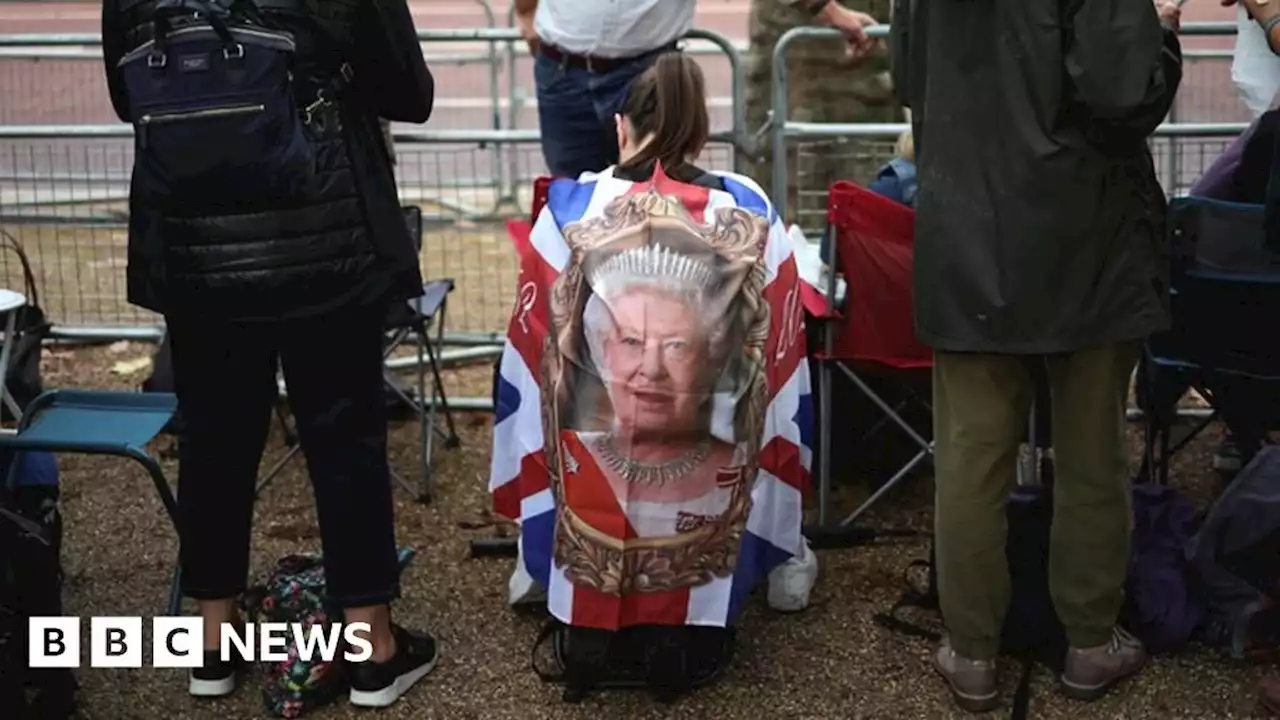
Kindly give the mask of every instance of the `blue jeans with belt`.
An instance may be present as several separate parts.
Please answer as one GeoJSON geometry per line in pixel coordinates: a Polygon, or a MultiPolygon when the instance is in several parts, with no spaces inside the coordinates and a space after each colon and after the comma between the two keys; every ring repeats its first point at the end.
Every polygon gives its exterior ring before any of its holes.
{"type": "Polygon", "coordinates": [[[584,172],[598,172],[617,162],[619,151],[613,117],[621,110],[633,81],[667,49],[663,48],[631,59],[620,61],[601,73],[563,63],[540,53],[535,61],[535,77],[543,155],[552,176],[576,178],[584,172]]]}

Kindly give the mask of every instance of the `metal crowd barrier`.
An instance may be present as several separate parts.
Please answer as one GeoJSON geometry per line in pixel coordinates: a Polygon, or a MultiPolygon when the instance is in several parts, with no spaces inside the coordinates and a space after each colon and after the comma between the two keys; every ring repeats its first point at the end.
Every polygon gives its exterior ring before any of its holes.
{"type": "MultiPolygon", "coordinates": [[[[432,67],[486,63],[485,120],[459,129],[438,129],[439,119],[423,127],[394,127],[398,176],[403,202],[423,207],[426,229],[422,261],[427,277],[453,276],[458,283],[447,342],[458,347],[445,357],[461,360],[482,356],[498,345],[509,313],[509,290],[517,271],[502,221],[527,213],[530,180],[543,173],[538,129],[520,127],[528,91],[517,63],[528,54],[515,27],[500,28],[487,0],[479,0],[488,28],[420,31],[432,67]],[[436,45],[453,46],[484,43],[484,52],[432,52],[436,45]]],[[[0,125],[0,224],[22,239],[34,261],[45,307],[55,325],[55,336],[69,340],[151,339],[160,335],[159,319],[124,303],[124,239],[132,128],[118,124],[0,125]]],[[[780,212],[787,213],[789,179],[797,197],[820,207],[832,179],[794,167],[807,157],[828,160],[849,149],[866,155],[869,140],[890,141],[908,127],[904,124],[809,123],[789,120],[786,49],[802,38],[838,37],[836,30],[799,27],[785,34],[774,49],[771,121],[759,131],[747,131],[743,49],[718,33],[696,30],[687,35],[686,51],[699,55],[724,54],[729,64],[729,127],[713,134],[713,146],[699,162],[708,167],[741,171],[766,135],[773,152],[773,198],[780,212]]],[[[1245,127],[1245,123],[1181,122],[1176,110],[1157,133],[1156,148],[1170,193],[1188,184],[1222,147],[1245,127]],[[1198,142],[1200,162],[1189,162],[1198,142]]],[[[101,60],[100,37],[88,34],[0,35],[0,59],[50,63],[101,60]]],[[[1203,23],[1184,26],[1184,36],[1233,35],[1233,23],[1203,23]]],[[[1188,62],[1222,64],[1231,56],[1226,50],[1185,50],[1188,62]]],[[[1192,120],[1205,110],[1193,97],[1186,103],[1192,120]]],[[[6,280],[15,280],[15,268],[5,259],[6,280]]],[[[803,224],[805,211],[799,202],[792,215],[803,224]]],[[[483,408],[487,401],[474,398],[461,405],[483,408]]],[[[880,162],[887,159],[888,143],[882,143],[880,162]]],[[[883,37],[889,28],[881,26],[871,32],[883,37]]],[[[62,106],[76,98],[57,98],[62,106]]]]}
{"type": "MultiPolygon", "coordinates": [[[[771,185],[774,205],[781,216],[799,224],[813,238],[826,227],[804,227],[805,212],[798,209],[789,216],[787,207],[792,176],[788,140],[823,139],[894,140],[911,127],[906,123],[818,123],[789,120],[787,49],[799,39],[837,39],[841,33],[830,28],[799,27],[786,32],[776,44],[772,59],[772,109],[768,128],[773,159],[771,185]]],[[[1248,123],[1175,123],[1175,113],[1171,111],[1169,122],[1158,127],[1154,143],[1158,164],[1162,166],[1164,187],[1170,196],[1185,191],[1227,145],[1248,127],[1248,123]],[[1215,141],[1220,145],[1210,156],[1201,149],[1201,161],[1190,174],[1182,162],[1190,149],[1179,144],[1188,140],[1215,141]],[[1166,156],[1161,164],[1161,142],[1166,156]]],[[[1184,36],[1235,36],[1235,23],[1189,23],[1181,29],[1184,36]]],[[[837,178],[824,178],[820,187],[806,191],[801,187],[799,197],[814,197],[822,209],[811,213],[819,222],[824,221],[827,189],[837,178]]],[[[1208,50],[1184,50],[1184,58],[1230,59],[1230,52],[1208,50]]],[[[1179,416],[1201,419],[1209,417],[1213,410],[1201,408],[1179,408],[1179,416]]],[[[888,36],[888,26],[871,28],[871,36],[884,37],[888,36]]],[[[1130,420],[1141,419],[1141,410],[1128,408],[1127,415],[1130,420]]],[[[885,147],[883,161],[887,161],[892,145],[892,141],[885,147]]]]}
{"type": "MultiPolygon", "coordinates": [[[[159,319],[125,303],[123,285],[125,213],[131,164],[131,126],[115,123],[83,125],[0,125],[0,223],[23,240],[35,262],[46,310],[56,324],[55,335],[65,339],[155,338],[161,332],[159,319]]],[[[509,315],[509,290],[517,271],[502,221],[527,212],[530,180],[543,173],[537,129],[504,128],[497,98],[501,87],[497,48],[522,43],[515,28],[422,31],[418,35],[425,45],[485,43],[491,52],[481,55],[450,55],[460,63],[478,58],[492,60],[488,65],[491,126],[471,129],[434,129],[433,124],[393,128],[402,201],[422,206],[426,225],[423,256],[424,273],[431,277],[452,276],[457,282],[447,343],[454,345],[491,347],[501,341],[500,333],[509,315]]],[[[738,50],[730,40],[713,32],[694,30],[686,38],[726,54],[732,111],[728,128],[715,131],[704,163],[721,170],[742,167],[736,147],[750,140],[745,130],[744,73],[738,50]]],[[[100,37],[87,34],[0,36],[0,58],[68,58],[100,62],[100,37]]]]}
{"type": "MultiPolygon", "coordinates": [[[[832,28],[798,27],[787,31],[778,41],[772,54],[772,107],[768,130],[773,161],[770,183],[775,207],[788,221],[797,223],[808,233],[822,231],[826,190],[837,178],[801,171],[806,149],[798,141],[795,148],[788,141],[822,140],[833,141],[808,154],[821,157],[829,163],[841,153],[840,141],[858,140],[865,142],[851,143],[855,152],[865,156],[868,152],[879,155],[865,164],[875,166],[889,160],[893,141],[911,126],[905,123],[820,123],[795,121],[789,118],[789,69],[786,60],[788,50],[800,39],[837,39],[841,34],[832,28]],[[787,212],[792,189],[798,199],[808,201],[787,212]],[[878,150],[868,150],[866,141],[880,141],[878,150]]],[[[1247,122],[1177,122],[1176,114],[1172,112],[1169,121],[1157,130],[1153,146],[1166,191],[1171,195],[1184,191],[1226,146],[1247,127],[1247,122]],[[1186,164],[1199,150],[1199,162],[1192,166],[1186,164]]],[[[1235,36],[1236,23],[1211,23],[1188,23],[1181,29],[1182,36],[1235,36]]],[[[1230,51],[1194,49],[1183,52],[1185,60],[1230,60],[1230,51]]],[[[888,37],[888,26],[876,26],[869,31],[873,37],[888,37]]]]}

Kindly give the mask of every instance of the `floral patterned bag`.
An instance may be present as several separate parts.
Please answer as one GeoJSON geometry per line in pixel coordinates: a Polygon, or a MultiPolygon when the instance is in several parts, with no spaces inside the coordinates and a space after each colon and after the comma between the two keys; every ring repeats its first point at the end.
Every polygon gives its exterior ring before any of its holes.
{"type": "MultiPolygon", "coordinates": [[[[245,615],[251,623],[301,623],[304,627],[325,626],[341,620],[341,610],[329,603],[325,593],[325,577],[322,557],[318,554],[295,554],[281,558],[263,581],[246,591],[243,601],[245,615]]],[[[263,698],[266,709],[276,717],[297,718],[307,712],[337,699],[348,688],[341,660],[327,662],[316,658],[301,660],[295,641],[290,637],[286,646],[288,661],[260,663],[265,679],[263,698]]],[[[397,551],[401,572],[416,554],[410,547],[397,551]]]]}

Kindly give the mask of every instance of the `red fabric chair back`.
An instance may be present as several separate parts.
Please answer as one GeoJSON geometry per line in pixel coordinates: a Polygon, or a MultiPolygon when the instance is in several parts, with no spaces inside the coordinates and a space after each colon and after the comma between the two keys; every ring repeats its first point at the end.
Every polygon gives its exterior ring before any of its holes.
{"type": "Polygon", "coordinates": [[[877,363],[899,369],[929,368],[933,363],[932,350],[918,341],[915,330],[913,295],[914,210],[850,183],[842,181],[831,187],[828,204],[829,232],[833,233],[838,265],[846,282],[846,293],[830,359],[877,363]]]}
{"type": "Polygon", "coordinates": [[[536,179],[534,184],[532,202],[532,209],[530,219],[530,223],[536,223],[538,216],[547,203],[549,186],[553,178],[544,176],[536,179]]]}
{"type": "Polygon", "coordinates": [[[540,177],[535,180],[533,191],[531,213],[529,218],[514,218],[507,221],[506,225],[510,239],[518,245],[528,242],[533,226],[536,222],[540,213],[547,203],[549,186],[552,178],[546,177],[540,177]]]}

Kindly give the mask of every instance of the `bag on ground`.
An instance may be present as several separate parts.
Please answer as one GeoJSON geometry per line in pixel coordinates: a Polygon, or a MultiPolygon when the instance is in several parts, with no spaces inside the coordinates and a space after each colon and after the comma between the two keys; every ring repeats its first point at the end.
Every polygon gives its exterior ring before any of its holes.
{"type": "MultiPolygon", "coordinates": [[[[335,623],[341,622],[342,610],[330,603],[325,592],[324,560],[317,554],[294,554],[280,559],[262,582],[249,589],[242,600],[246,616],[253,623],[299,623],[305,632],[312,632],[311,628],[323,628],[326,639],[335,623]]],[[[334,661],[326,661],[317,656],[303,658],[294,637],[288,637],[285,649],[288,659],[280,662],[261,662],[260,667],[264,679],[263,700],[267,711],[276,717],[295,718],[335,700],[348,689],[344,668],[342,642],[334,661]]],[[[399,551],[399,562],[402,572],[416,554],[412,549],[404,548],[399,551]]]]}
{"type": "Polygon", "coordinates": [[[1185,554],[1186,547],[1196,528],[1196,509],[1190,500],[1169,487],[1154,483],[1139,483],[1133,490],[1134,524],[1131,561],[1126,582],[1126,598],[1123,612],[1124,624],[1153,654],[1163,654],[1179,650],[1194,637],[1205,617],[1207,608],[1200,589],[1193,580],[1193,574],[1185,554]]]}
{"type": "Polygon", "coordinates": [[[7,478],[13,462],[17,461],[15,486],[11,489],[0,481],[0,717],[63,720],[71,716],[75,708],[76,681],[69,668],[29,669],[28,664],[27,630],[29,617],[62,615],[62,593],[63,575],[60,559],[62,523],[58,507],[59,492],[56,459],[49,453],[23,453],[0,458],[0,478],[7,478]]]}
{"type": "Polygon", "coordinates": [[[1207,642],[1226,648],[1235,659],[1274,654],[1280,639],[1274,617],[1275,594],[1280,581],[1280,447],[1269,446],[1262,449],[1231,482],[1207,514],[1199,530],[1187,545],[1186,555],[1206,593],[1208,612],[1204,632],[1207,642]]]}

